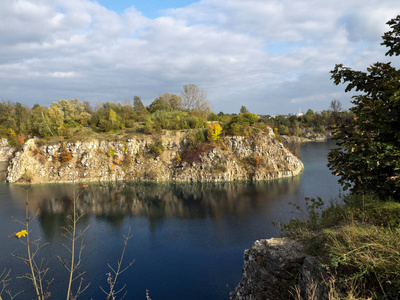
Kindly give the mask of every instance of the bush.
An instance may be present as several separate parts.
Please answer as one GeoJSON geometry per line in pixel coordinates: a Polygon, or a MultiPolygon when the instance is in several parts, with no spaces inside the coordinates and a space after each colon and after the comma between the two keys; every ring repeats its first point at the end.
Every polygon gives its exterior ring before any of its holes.
{"type": "Polygon", "coordinates": [[[182,161],[190,164],[194,162],[200,162],[201,158],[200,157],[203,153],[207,153],[211,150],[213,146],[211,144],[207,143],[198,143],[191,148],[191,147],[187,147],[182,150],[181,157],[182,161]]]}
{"type": "Polygon", "coordinates": [[[239,116],[234,116],[231,120],[227,125],[225,129],[227,133],[227,134],[237,136],[246,136],[251,134],[251,128],[249,119],[242,115],[237,115],[239,116]]]}
{"type": "Polygon", "coordinates": [[[155,156],[160,156],[162,153],[164,149],[163,143],[161,139],[159,139],[148,145],[149,151],[149,152],[155,156]]]}
{"type": "Polygon", "coordinates": [[[187,147],[191,149],[192,149],[196,148],[198,144],[203,143],[206,141],[205,134],[205,130],[201,129],[196,130],[198,131],[191,131],[188,135],[187,137],[188,143],[187,147]]]}
{"type": "Polygon", "coordinates": [[[157,111],[151,115],[151,120],[159,123],[162,129],[170,130],[193,129],[205,126],[205,121],[202,115],[195,114],[194,112],[190,113],[185,111],[174,110],[172,111],[157,111]]]}
{"type": "Polygon", "coordinates": [[[67,151],[65,151],[61,153],[60,158],[60,159],[62,163],[67,162],[71,160],[72,160],[72,156],[71,152],[67,151]]]}

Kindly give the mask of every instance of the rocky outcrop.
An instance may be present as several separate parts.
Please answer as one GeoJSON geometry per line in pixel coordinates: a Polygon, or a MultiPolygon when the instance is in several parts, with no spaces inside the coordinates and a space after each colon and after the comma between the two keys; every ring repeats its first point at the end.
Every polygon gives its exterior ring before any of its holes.
{"type": "Polygon", "coordinates": [[[256,241],[250,249],[245,250],[244,255],[243,277],[236,289],[230,294],[231,299],[238,300],[270,300],[287,299],[292,298],[291,295],[298,295],[300,299],[317,299],[319,300],[328,299],[328,293],[325,281],[327,277],[326,271],[321,266],[317,259],[311,256],[306,255],[302,245],[295,241],[285,238],[273,238],[256,241]]]}
{"type": "Polygon", "coordinates": [[[3,138],[0,141],[0,162],[3,161],[8,161],[12,154],[14,150],[13,147],[10,146],[7,139],[3,138]]]}
{"type": "Polygon", "coordinates": [[[293,136],[283,135],[281,136],[283,141],[287,144],[299,143],[312,142],[325,142],[333,137],[331,132],[330,130],[326,130],[323,132],[318,132],[314,130],[311,128],[306,128],[302,129],[302,135],[300,136],[293,136]]]}
{"type": "Polygon", "coordinates": [[[298,175],[303,170],[303,165],[299,159],[294,156],[280,143],[275,139],[271,130],[261,133],[255,137],[243,137],[237,136],[224,138],[223,143],[216,145],[201,153],[197,160],[191,162],[179,161],[176,153],[181,153],[188,143],[188,131],[163,131],[159,136],[143,136],[123,141],[90,140],[75,142],[69,142],[50,145],[38,145],[39,141],[32,139],[25,143],[22,150],[16,153],[8,169],[7,181],[12,182],[29,182],[34,183],[57,182],[69,182],[78,181],[82,182],[99,181],[132,180],[147,181],[206,182],[241,181],[250,180],[267,180],[298,175]],[[157,140],[162,142],[164,150],[160,153],[155,155],[151,150],[157,140]],[[71,155],[60,162],[60,158],[66,154],[71,155]]]}

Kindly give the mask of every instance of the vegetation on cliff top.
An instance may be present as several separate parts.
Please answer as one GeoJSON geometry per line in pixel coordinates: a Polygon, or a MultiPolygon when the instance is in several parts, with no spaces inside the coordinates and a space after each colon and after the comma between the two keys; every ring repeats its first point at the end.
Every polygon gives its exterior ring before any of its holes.
{"type": "Polygon", "coordinates": [[[221,112],[217,114],[210,111],[206,93],[193,84],[184,86],[180,95],[165,93],[158,97],[146,107],[138,96],[134,96],[133,101],[126,100],[121,103],[99,103],[94,107],[87,101],[82,102],[77,99],[59,100],[46,107],[36,104],[32,107],[10,101],[0,101],[0,137],[8,139],[13,146],[21,146],[28,136],[37,136],[52,142],[89,138],[110,139],[118,139],[143,134],[152,134],[165,130],[181,130],[205,128],[209,122],[218,122],[222,128],[221,135],[249,135],[258,129],[265,130],[267,125],[271,127],[277,135],[289,135],[302,136],[302,129],[311,128],[319,132],[324,132],[326,128],[336,125],[349,117],[348,113],[341,111],[340,105],[319,113],[314,113],[310,108],[304,116],[265,116],[261,118],[249,112],[243,105],[239,114],[225,114],[221,112]]]}

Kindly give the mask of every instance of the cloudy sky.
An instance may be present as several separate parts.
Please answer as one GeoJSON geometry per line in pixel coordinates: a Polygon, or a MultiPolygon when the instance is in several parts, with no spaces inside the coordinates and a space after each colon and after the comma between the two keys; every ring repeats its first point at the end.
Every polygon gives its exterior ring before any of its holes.
{"type": "Polygon", "coordinates": [[[350,105],[350,95],[344,93],[344,86],[334,86],[329,73],[337,62],[361,71],[376,61],[392,61],[395,66],[397,57],[385,57],[386,48],[380,45],[382,34],[389,29],[385,23],[400,13],[400,0],[394,0],[122,0],[0,0],[0,99],[24,103],[31,106],[36,103],[47,106],[60,99],[76,98],[90,101],[93,105],[99,102],[131,100],[138,94],[146,105],[164,92],[180,93],[184,84],[192,83],[206,90],[213,112],[238,113],[242,104],[257,114],[283,114],[311,109],[316,110],[328,109],[331,99],[339,99],[347,109],[350,105]]]}

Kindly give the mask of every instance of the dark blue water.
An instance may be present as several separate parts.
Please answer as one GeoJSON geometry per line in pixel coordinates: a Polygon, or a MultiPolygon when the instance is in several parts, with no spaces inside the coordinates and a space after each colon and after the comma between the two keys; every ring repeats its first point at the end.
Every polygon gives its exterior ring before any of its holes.
{"type": "MultiPolygon", "coordinates": [[[[307,143],[300,148],[305,170],[301,175],[294,178],[259,183],[191,184],[160,184],[140,183],[92,184],[81,193],[78,203],[79,211],[86,214],[79,222],[79,229],[90,226],[84,237],[85,248],[82,257],[85,283],[91,283],[87,290],[81,295],[81,299],[103,299],[104,295],[99,287],[107,288],[108,262],[115,268],[123,247],[123,236],[131,227],[133,237],[128,243],[125,262],[135,259],[133,266],[120,276],[117,288],[126,284],[127,295],[125,299],[145,299],[146,289],[152,299],[226,299],[241,279],[244,249],[249,248],[256,239],[275,237],[279,235],[279,231],[271,222],[284,222],[293,217],[291,202],[302,205],[305,197],[321,197],[327,202],[338,197],[340,188],[336,179],[327,168],[326,155],[333,143],[307,143]]],[[[55,280],[50,287],[53,299],[65,299],[67,273],[57,257],[68,258],[68,252],[61,244],[69,242],[61,236],[61,226],[68,225],[66,216],[71,212],[74,186],[70,184],[33,186],[29,192],[29,207],[32,213],[39,211],[37,219],[32,222],[31,238],[40,237],[49,244],[40,250],[38,258],[44,257],[50,268],[46,278],[55,280]]],[[[4,268],[11,269],[13,278],[9,287],[15,292],[22,288],[26,291],[15,299],[33,299],[33,289],[27,279],[15,279],[28,271],[27,266],[9,253],[17,253],[23,256],[25,249],[18,239],[7,236],[22,229],[21,225],[11,221],[11,215],[23,221],[25,214],[25,192],[18,186],[1,183],[0,189],[0,273],[4,268]]]]}

